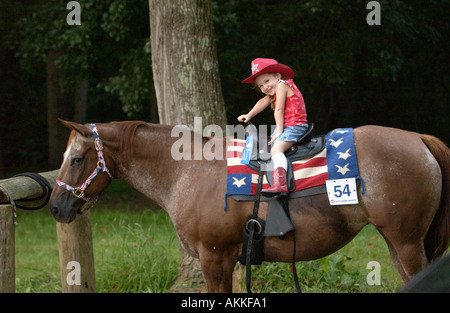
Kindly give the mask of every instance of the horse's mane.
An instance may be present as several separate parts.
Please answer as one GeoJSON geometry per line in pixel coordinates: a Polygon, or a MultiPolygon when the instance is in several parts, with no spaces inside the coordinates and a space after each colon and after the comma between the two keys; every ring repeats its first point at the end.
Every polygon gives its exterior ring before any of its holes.
{"type": "MultiPolygon", "coordinates": [[[[145,127],[149,130],[156,132],[157,131],[168,130],[169,135],[173,126],[168,125],[154,124],[149,123],[142,121],[121,121],[119,122],[111,122],[115,129],[119,144],[119,151],[124,154],[128,157],[132,155],[133,151],[133,144],[136,133],[139,127],[145,127]]],[[[202,137],[203,144],[208,141],[213,137],[203,136],[202,137]]],[[[191,131],[193,135],[194,137],[194,132],[191,131]]]]}
{"type": "Polygon", "coordinates": [[[138,128],[142,126],[144,127],[148,127],[151,125],[143,121],[124,121],[120,122],[113,122],[114,127],[115,125],[119,146],[120,152],[125,152],[125,155],[130,156],[133,152],[133,143],[136,132],[138,128]]]}

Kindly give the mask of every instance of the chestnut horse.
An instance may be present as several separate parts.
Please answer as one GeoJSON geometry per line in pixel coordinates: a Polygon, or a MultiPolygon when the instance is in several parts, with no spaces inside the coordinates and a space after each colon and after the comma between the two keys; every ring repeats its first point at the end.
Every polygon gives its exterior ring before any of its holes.
{"type": "MultiPolygon", "coordinates": [[[[56,221],[68,223],[74,220],[86,202],[91,203],[111,182],[111,177],[122,179],[155,202],[168,213],[177,233],[180,242],[189,254],[199,259],[209,292],[231,292],[233,271],[241,252],[244,225],[248,216],[252,214],[253,203],[228,198],[226,211],[223,210],[226,189],[227,163],[225,157],[221,160],[175,160],[171,154],[172,145],[180,138],[171,136],[172,127],[133,121],[98,124],[93,132],[94,126],[60,121],[72,130],[57,181],[61,187],[55,187],[50,200],[50,209],[56,221]]],[[[354,238],[364,226],[370,223],[376,227],[386,241],[395,265],[405,282],[435,259],[443,254],[449,245],[449,223],[450,219],[449,192],[450,150],[442,141],[434,137],[398,129],[376,126],[362,126],[353,130],[360,175],[364,181],[365,193],[358,192],[359,204],[343,206],[330,206],[326,194],[290,200],[291,220],[295,227],[296,251],[296,261],[311,260],[326,256],[340,249],[354,238]]],[[[292,262],[293,236],[291,231],[282,241],[277,237],[266,237],[264,241],[264,260],[274,262],[292,262]]],[[[205,145],[211,139],[192,132],[191,141],[198,140],[205,145]]],[[[260,206],[260,217],[265,218],[267,211],[267,202],[262,202],[260,206]]]]}

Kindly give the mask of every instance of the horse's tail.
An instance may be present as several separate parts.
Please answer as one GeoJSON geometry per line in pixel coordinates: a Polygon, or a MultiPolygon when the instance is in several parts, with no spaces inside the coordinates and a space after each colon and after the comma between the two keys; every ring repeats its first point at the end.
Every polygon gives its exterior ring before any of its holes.
{"type": "Polygon", "coordinates": [[[449,181],[450,177],[450,149],[440,140],[434,136],[420,134],[420,137],[437,161],[440,167],[442,175],[442,186],[440,204],[435,216],[425,237],[425,250],[428,261],[430,261],[441,256],[448,248],[450,244],[450,185],[449,181]]]}

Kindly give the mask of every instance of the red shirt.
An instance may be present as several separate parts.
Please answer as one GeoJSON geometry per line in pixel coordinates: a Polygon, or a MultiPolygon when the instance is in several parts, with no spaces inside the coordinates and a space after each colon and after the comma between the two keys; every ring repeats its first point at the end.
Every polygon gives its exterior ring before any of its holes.
{"type": "MultiPolygon", "coordinates": [[[[307,117],[305,105],[303,97],[301,93],[291,78],[286,80],[280,80],[280,82],[284,83],[290,86],[294,93],[292,96],[286,97],[284,113],[284,127],[289,126],[293,126],[298,125],[307,124],[307,117]]],[[[276,106],[276,94],[275,96],[275,108],[276,106]]]]}

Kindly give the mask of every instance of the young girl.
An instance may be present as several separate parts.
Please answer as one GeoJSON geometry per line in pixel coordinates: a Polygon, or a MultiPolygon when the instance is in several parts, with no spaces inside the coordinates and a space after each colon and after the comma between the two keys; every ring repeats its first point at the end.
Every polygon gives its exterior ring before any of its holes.
{"type": "Polygon", "coordinates": [[[287,194],[288,190],[286,178],[287,162],[284,152],[290,148],[297,140],[301,138],[308,128],[306,111],[304,100],[302,95],[293,81],[294,73],[292,69],[285,65],[278,63],[275,59],[257,58],[251,62],[252,75],[241,82],[253,84],[260,89],[265,96],[256,103],[249,113],[239,116],[237,121],[244,122],[248,122],[253,117],[270,105],[274,113],[276,129],[271,136],[269,144],[271,147],[271,154],[274,167],[273,174],[273,186],[262,190],[262,194],[266,196],[275,196],[282,192],[287,194]]]}

